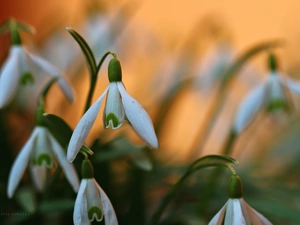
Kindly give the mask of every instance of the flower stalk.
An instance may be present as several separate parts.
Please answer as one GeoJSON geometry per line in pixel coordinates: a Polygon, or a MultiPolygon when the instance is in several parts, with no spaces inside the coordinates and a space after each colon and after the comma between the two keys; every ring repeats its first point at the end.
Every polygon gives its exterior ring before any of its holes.
{"type": "Polygon", "coordinates": [[[228,164],[232,163],[236,165],[238,164],[238,162],[232,158],[214,155],[208,155],[197,160],[192,163],[184,174],[170,189],[161,201],[159,206],[155,211],[148,224],[149,225],[157,225],[163,213],[171,200],[172,200],[183,185],[185,180],[192,174],[197,171],[205,168],[212,167],[224,167],[230,170],[232,174],[232,175],[236,175],[236,173],[233,167],[228,164]]]}

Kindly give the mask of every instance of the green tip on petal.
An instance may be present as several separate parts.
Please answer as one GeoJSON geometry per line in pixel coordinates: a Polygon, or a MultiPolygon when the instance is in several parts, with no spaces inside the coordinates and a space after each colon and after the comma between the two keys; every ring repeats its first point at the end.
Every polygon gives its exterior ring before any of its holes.
{"type": "Polygon", "coordinates": [[[82,178],[85,179],[92,179],[94,176],[94,172],[92,164],[90,161],[91,160],[86,159],[84,160],[83,160],[81,169],[82,173],[82,178]]]}
{"type": "Polygon", "coordinates": [[[277,99],[272,101],[268,104],[267,109],[268,112],[272,112],[280,110],[287,111],[289,110],[289,106],[287,102],[288,101],[286,101],[282,99],[277,99]]]}
{"type": "Polygon", "coordinates": [[[94,214],[95,216],[97,221],[101,221],[103,218],[103,214],[102,210],[98,207],[96,206],[91,207],[88,211],[88,217],[90,221],[93,221],[94,214]]]}
{"type": "Polygon", "coordinates": [[[232,175],[229,182],[229,198],[242,198],[243,196],[243,191],[242,182],[239,176],[235,175],[232,175]]]}
{"type": "Polygon", "coordinates": [[[52,160],[51,156],[48,154],[43,153],[43,154],[38,155],[36,163],[38,166],[42,166],[43,165],[49,168],[50,167],[51,167],[53,163],[52,160]]]}
{"type": "Polygon", "coordinates": [[[34,77],[32,73],[30,72],[26,72],[22,74],[20,80],[20,84],[24,86],[28,84],[33,84],[34,82],[34,77]]]}
{"type": "Polygon", "coordinates": [[[278,68],[277,61],[277,60],[274,54],[271,53],[269,56],[269,69],[272,71],[277,71],[277,66],[278,68]]]}
{"type": "Polygon", "coordinates": [[[106,128],[109,127],[110,123],[111,123],[113,128],[117,128],[121,126],[120,125],[118,118],[114,115],[116,114],[110,113],[106,116],[105,120],[105,124],[106,128]]]}
{"type": "Polygon", "coordinates": [[[108,67],[108,77],[110,82],[121,82],[122,80],[122,73],[120,61],[116,58],[114,58],[110,60],[108,67]]]}

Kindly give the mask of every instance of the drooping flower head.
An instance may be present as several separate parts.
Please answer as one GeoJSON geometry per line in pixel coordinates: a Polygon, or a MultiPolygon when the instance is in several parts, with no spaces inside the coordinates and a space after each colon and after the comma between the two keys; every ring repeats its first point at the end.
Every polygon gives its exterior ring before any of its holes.
{"type": "Polygon", "coordinates": [[[75,203],[73,215],[73,221],[75,225],[89,225],[92,220],[102,221],[103,217],[104,217],[106,225],[118,225],[118,223],[115,212],[111,203],[109,199],[105,193],[99,185],[94,178],[94,173],[93,168],[91,162],[87,159],[85,159],[82,164],[82,178],[78,194],[75,203]]]}
{"type": "Polygon", "coordinates": [[[230,179],[229,184],[229,199],[219,212],[215,215],[208,225],[272,225],[272,223],[267,220],[264,216],[252,208],[247,204],[243,198],[243,194],[242,183],[240,177],[234,174],[230,179]]]}
{"type": "Polygon", "coordinates": [[[212,88],[215,84],[222,81],[224,72],[227,68],[232,62],[234,57],[234,53],[233,49],[228,40],[221,40],[214,45],[216,46],[211,47],[205,55],[200,63],[199,67],[197,71],[198,76],[195,83],[197,86],[205,90],[212,88]]]}
{"type": "Polygon", "coordinates": [[[44,110],[40,108],[37,111],[37,125],[34,129],[31,135],[23,147],[20,151],[17,157],[12,166],[11,170],[9,174],[7,192],[8,197],[12,198],[18,186],[25,171],[27,166],[29,165],[31,175],[34,183],[38,190],[42,191],[45,185],[47,176],[47,169],[52,168],[57,160],[59,164],[62,168],[64,172],[66,177],[70,183],[74,191],[77,192],[79,188],[79,180],[77,174],[73,165],[69,163],[66,156],[65,151],[47,128],[41,119],[44,110]]]}
{"type": "Polygon", "coordinates": [[[300,84],[293,80],[285,77],[277,71],[277,67],[276,60],[274,55],[270,55],[269,59],[270,71],[268,78],[261,84],[252,90],[244,99],[240,105],[238,109],[234,124],[234,128],[236,133],[241,133],[254,118],[260,110],[265,110],[268,112],[272,112],[282,110],[291,110],[293,107],[292,96],[292,92],[300,96],[300,84]]]}
{"type": "Polygon", "coordinates": [[[102,95],[98,99],[88,110],[81,119],[75,128],[68,147],[68,160],[72,162],[75,158],[89,133],[98,114],[103,100],[107,93],[106,103],[103,116],[104,125],[107,128],[111,126],[113,130],[122,126],[124,120],[126,119],[138,135],[149,145],[155,148],[158,148],[158,142],[151,119],[143,107],[132,97],[127,92],[122,82],[122,75],[121,66],[119,60],[113,57],[109,63],[108,69],[109,85],[102,95]]]}
{"type": "MultiPolygon", "coordinates": [[[[20,36],[18,30],[18,22],[13,20],[9,21],[9,25],[12,38],[12,45],[10,48],[9,54],[1,69],[0,76],[0,109],[6,106],[11,103],[15,96],[20,85],[25,85],[32,84],[36,82],[41,81],[40,77],[46,75],[50,77],[58,77],[58,84],[71,103],[73,100],[73,95],[72,90],[65,79],[61,72],[53,65],[44,59],[29,52],[21,43],[20,36]]],[[[46,80],[45,76],[42,80],[46,80]]]]}

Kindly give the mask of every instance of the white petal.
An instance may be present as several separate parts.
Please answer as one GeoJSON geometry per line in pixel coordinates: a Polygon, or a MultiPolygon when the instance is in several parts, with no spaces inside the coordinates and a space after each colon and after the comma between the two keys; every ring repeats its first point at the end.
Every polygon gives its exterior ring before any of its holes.
{"type": "Polygon", "coordinates": [[[17,90],[17,86],[20,80],[21,72],[21,61],[20,57],[22,56],[22,48],[18,46],[12,46],[10,50],[9,56],[5,63],[4,64],[1,72],[0,81],[0,108],[4,107],[11,102],[15,95],[17,90]]]}
{"type": "Polygon", "coordinates": [[[112,82],[109,84],[109,88],[106,100],[106,103],[103,116],[104,123],[106,128],[110,126],[114,129],[121,127],[125,117],[125,114],[119,91],[117,86],[117,82],[112,82]],[[113,116],[115,118],[110,118],[109,122],[108,120],[107,122],[109,116],[113,116]]]}
{"type": "Polygon", "coordinates": [[[234,126],[235,131],[238,133],[242,132],[243,130],[254,117],[256,112],[257,112],[264,102],[265,94],[265,84],[261,84],[247,95],[246,97],[240,105],[236,115],[234,126]]]}
{"type": "Polygon", "coordinates": [[[30,165],[30,171],[33,182],[36,187],[39,191],[43,191],[43,190],[45,186],[47,174],[47,170],[44,166],[40,166],[30,165]]]}
{"type": "Polygon", "coordinates": [[[122,82],[118,82],[118,88],[120,92],[125,112],[126,115],[133,128],[140,137],[151,146],[155,148],[158,148],[158,142],[154,129],[151,119],[147,113],[141,105],[133,98],[128,94],[123,85],[122,82]]]}
{"type": "Polygon", "coordinates": [[[289,89],[296,94],[300,95],[300,83],[295,81],[291,79],[285,78],[281,78],[281,82],[289,88],[287,89],[289,89]]]}
{"type": "Polygon", "coordinates": [[[280,76],[276,73],[274,73],[269,75],[269,80],[268,78],[266,86],[267,88],[267,94],[268,98],[267,101],[268,103],[274,100],[286,100],[286,99],[281,82],[280,76]]]}
{"type": "Polygon", "coordinates": [[[116,214],[112,205],[109,199],[106,194],[99,185],[95,180],[95,182],[99,191],[101,195],[102,203],[104,212],[105,224],[114,225],[118,225],[118,223],[117,219],[116,214]]]}
{"type": "Polygon", "coordinates": [[[7,192],[9,199],[13,196],[15,191],[28,164],[31,155],[31,151],[32,151],[35,144],[37,133],[38,135],[38,131],[39,130],[35,129],[34,130],[30,137],[20,151],[18,155],[11,168],[8,180],[8,187],[7,192]]]}
{"type": "Polygon", "coordinates": [[[31,59],[34,64],[49,75],[53,77],[57,77],[59,78],[57,82],[64,94],[70,102],[73,102],[74,98],[73,96],[73,92],[71,87],[68,83],[63,76],[62,72],[49,62],[46,60],[27,51],[26,52],[27,56],[31,59]]]}
{"type": "Polygon", "coordinates": [[[98,221],[102,221],[104,214],[101,197],[101,194],[98,188],[98,185],[95,179],[94,178],[92,179],[87,179],[87,183],[85,195],[86,195],[87,203],[87,209],[89,220],[92,221],[95,219],[98,221]],[[98,213],[99,212],[95,212],[94,208],[100,210],[100,215],[97,215],[98,213]],[[92,210],[91,213],[93,213],[94,214],[90,215],[90,210],[92,210]]]}
{"type": "MultiPolygon", "coordinates": [[[[246,222],[243,215],[239,199],[229,199],[225,217],[224,225],[246,225],[246,222]]],[[[251,225],[250,223],[249,225],[251,225]]]]}
{"type": "Polygon", "coordinates": [[[104,92],[98,99],[87,111],[83,116],[77,125],[72,135],[68,146],[67,157],[68,161],[72,162],[74,160],[83,144],[91,129],[93,124],[94,123],[100,109],[100,107],[104,98],[104,97],[107,92],[108,88],[104,91],[104,92]]]}
{"type": "Polygon", "coordinates": [[[74,225],[89,225],[90,223],[88,217],[87,208],[87,204],[85,195],[85,191],[87,183],[87,180],[82,178],[80,186],[76,199],[74,207],[73,218],[74,225]]]}
{"type": "Polygon", "coordinates": [[[24,49],[27,56],[31,59],[35,66],[39,67],[41,70],[52,76],[56,77],[61,75],[61,73],[56,67],[46,60],[42,58],[31,53],[24,49]]]}
{"type": "MultiPolygon", "coordinates": [[[[239,199],[242,211],[246,224],[247,224],[251,225],[254,221],[251,220],[251,211],[248,209],[251,209],[248,205],[244,200],[245,199],[241,198],[239,199]]],[[[260,223],[257,223],[259,224],[253,223],[256,225],[260,225],[260,223]]]]}
{"type": "Polygon", "coordinates": [[[64,150],[61,146],[52,135],[48,130],[48,132],[49,137],[52,147],[53,151],[56,156],[58,160],[60,165],[62,168],[64,172],[66,177],[71,185],[74,191],[77,193],[79,188],[79,179],[73,164],[69,163],[64,152],[64,150]]]}
{"type": "Polygon", "coordinates": [[[49,135],[48,129],[42,126],[38,126],[34,129],[36,129],[38,133],[36,143],[33,149],[32,156],[33,163],[40,166],[44,166],[49,169],[53,167],[54,161],[54,157],[50,140],[49,139],[49,135]]]}
{"type": "Polygon", "coordinates": [[[261,225],[272,225],[272,223],[268,221],[265,217],[248,205],[244,200],[245,199],[241,199],[241,203],[242,207],[246,208],[249,216],[249,220],[252,222],[248,224],[261,225]]]}
{"type": "Polygon", "coordinates": [[[221,209],[212,219],[209,223],[208,225],[222,225],[224,220],[224,216],[226,211],[227,203],[221,208],[221,209]]]}
{"type": "Polygon", "coordinates": [[[252,209],[255,214],[259,219],[262,223],[262,225],[272,225],[272,223],[261,214],[252,208],[252,209]]]}

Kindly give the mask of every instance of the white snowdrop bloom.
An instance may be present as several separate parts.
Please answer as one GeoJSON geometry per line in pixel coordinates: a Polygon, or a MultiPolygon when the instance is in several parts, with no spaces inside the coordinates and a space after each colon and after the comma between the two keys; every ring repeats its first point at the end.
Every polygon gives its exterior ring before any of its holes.
{"type": "Polygon", "coordinates": [[[67,178],[75,192],[77,192],[79,188],[79,180],[77,174],[73,165],[69,163],[64,152],[64,150],[61,146],[52,135],[46,127],[42,126],[36,126],[31,135],[19,153],[11,168],[8,180],[7,196],[12,199],[16,189],[19,184],[27,166],[29,165],[31,174],[33,181],[36,186],[38,190],[42,191],[45,185],[47,169],[53,167],[54,162],[56,157],[58,162],[62,168],[67,178]]]}
{"type": "Polygon", "coordinates": [[[272,223],[270,222],[262,215],[248,205],[243,198],[243,193],[242,182],[239,176],[235,175],[232,175],[229,182],[229,199],[225,205],[222,208],[213,218],[207,225],[272,225],[272,223]]]}
{"type": "Polygon", "coordinates": [[[121,67],[119,61],[116,59],[112,59],[109,64],[109,79],[110,83],[108,87],[98,99],[87,111],[83,116],[77,125],[73,133],[69,143],[67,155],[68,160],[72,162],[75,158],[89,133],[98,114],[103,100],[107,93],[106,103],[103,116],[105,127],[107,128],[111,126],[114,130],[120,127],[125,119],[126,118],[134,130],[146,143],[155,148],[158,148],[158,142],[151,119],[145,110],[140,104],[140,103],[128,94],[121,80],[121,67]]]}
{"type": "Polygon", "coordinates": [[[75,203],[73,215],[73,219],[74,225],[89,225],[94,219],[101,222],[104,216],[105,221],[105,225],[118,225],[117,218],[113,207],[109,199],[105,193],[99,185],[94,178],[93,172],[93,168],[89,160],[87,159],[82,162],[82,178],[80,186],[75,203]]]}
{"type": "Polygon", "coordinates": [[[234,129],[236,133],[242,132],[253,119],[259,110],[266,110],[270,112],[277,110],[289,110],[293,104],[292,99],[292,92],[300,96],[300,84],[293,80],[285,77],[281,75],[276,71],[272,71],[269,75],[267,80],[266,80],[251,91],[244,99],[238,108],[234,123],[234,129]]]}
{"type": "Polygon", "coordinates": [[[0,80],[0,109],[6,106],[12,101],[16,94],[19,84],[24,85],[28,83],[34,83],[35,79],[39,74],[37,73],[46,74],[52,77],[59,77],[57,82],[63,92],[69,101],[72,102],[73,100],[73,93],[71,88],[68,83],[62,75],[60,71],[50,63],[42,58],[31,53],[26,50],[23,46],[19,45],[13,45],[10,49],[9,55],[7,59],[4,63],[1,71],[0,80]]]}
{"type": "Polygon", "coordinates": [[[209,89],[218,82],[221,82],[224,77],[221,76],[224,74],[224,71],[233,61],[235,54],[232,48],[228,42],[224,41],[221,42],[216,44],[216,46],[212,47],[206,54],[203,58],[199,66],[197,74],[199,75],[196,80],[196,85],[201,88],[205,89],[209,89]]]}
{"type": "Polygon", "coordinates": [[[247,204],[243,198],[239,198],[233,199],[230,198],[227,202],[222,208],[213,218],[209,223],[208,225],[263,225],[271,225],[273,224],[269,221],[261,214],[252,208],[247,204]]]}

